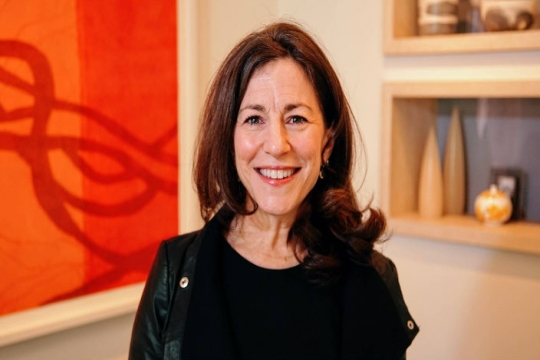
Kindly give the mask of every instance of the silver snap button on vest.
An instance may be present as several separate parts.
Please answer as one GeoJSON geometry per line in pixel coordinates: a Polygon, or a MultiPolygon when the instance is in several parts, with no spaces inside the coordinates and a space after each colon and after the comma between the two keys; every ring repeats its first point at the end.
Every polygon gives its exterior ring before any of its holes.
{"type": "Polygon", "coordinates": [[[187,277],[182,277],[180,280],[179,284],[181,288],[186,288],[188,286],[189,282],[189,278],[187,277]]]}
{"type": "Polygon", "coordinates": [[[410,319],[407,323],[407,327],[411,330],[413,330],[415,326],[413,321],[411,320],[410,319]]]}

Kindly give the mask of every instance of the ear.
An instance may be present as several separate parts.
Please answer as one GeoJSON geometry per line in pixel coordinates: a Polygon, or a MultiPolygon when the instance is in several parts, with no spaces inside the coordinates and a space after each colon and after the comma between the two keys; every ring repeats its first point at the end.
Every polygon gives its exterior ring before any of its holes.
{"type": "Polygon", "coordinates": [[[324,140],[325,144],[323,148],[322,155],[322,163],[326,163],[330,157],[333,149],[334,143],[334,139],[333,132],[331,129],[327,129],[325,134],[325,138],[324,140]]]}

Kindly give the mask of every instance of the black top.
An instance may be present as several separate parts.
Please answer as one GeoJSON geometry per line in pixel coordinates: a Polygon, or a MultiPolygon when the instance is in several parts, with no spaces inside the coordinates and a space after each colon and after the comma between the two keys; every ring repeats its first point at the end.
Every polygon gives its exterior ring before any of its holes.
{"type": "MultiPolygon", "coordinates": [[[[196,357],[202,359],[239,358],[230,319],[230,311],[225,290],[223,278],[225,243],[222,239],[220,222],[214,218],[200,231],[178,236],[163,242],[160,246],[147,281],[135,319],[129,355],[130,359],[154,359],[171,360],[196,357]]],[[[409,313],[400,290],[396,269],[391,260],[373,251],[374,266],[362,266],[352,263],[347,263],[340,286],[340,327],[337,338],[340,343],[339,357],[345,359],[403,359],[406,350],[418,332],[418,327],[409,313]]],[[[312,331],[315,327],[310,322],[302,324],[302,331],[312,331]]],[[[292,305],[300,311],[311,300],[299,302],[292,305]]],[[[315,317],[309,321],[322,322],[315,317]]],[[[255,317],[253,323],[261,321],[255,317]]]]}
{"type": "Polygon", "coordinates": [[[301,266],[280,270],[267,269],[256,266],[239,255],[224,239],[225,247],[223,265],[223,276],[225,296],[229,310],[234,341],[240,358],[247,359],[326,359],[339,358],[340,338],[340,318],[339,303],[334,286],[316,286],[308,281],[301,266]]]}

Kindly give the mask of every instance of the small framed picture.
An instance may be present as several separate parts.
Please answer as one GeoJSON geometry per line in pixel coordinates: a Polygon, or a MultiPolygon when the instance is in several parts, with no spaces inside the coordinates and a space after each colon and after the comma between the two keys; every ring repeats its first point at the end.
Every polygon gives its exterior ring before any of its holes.
{"type": "Polygon", "coordinates": [[[490,183],[497,185],[498,189],[507,194],[511,200],[513,208],[511,218],[513,220],[525,219],[525,206],[526,174],[522,170],[515,168],[491,168],[491,176],[490,183]]]}

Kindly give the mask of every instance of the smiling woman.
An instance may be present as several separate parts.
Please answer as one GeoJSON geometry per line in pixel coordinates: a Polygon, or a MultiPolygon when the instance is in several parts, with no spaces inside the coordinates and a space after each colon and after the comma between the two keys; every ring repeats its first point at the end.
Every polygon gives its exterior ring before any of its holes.
{"type": "Polygon", "coordinates": [[[351,179],[354,155],[354,120],[337,76],[321,49],[300,26],[289,23],[276,23],[248,35],[229,54],[218,71],[207,98],[200,128],[194,175],[205,225],[202,230],[165,241],[160,248],[142,298],[134,325],[130,358],[270,358],[274,359],[315,358],[403,358],[418,330],[404,303],[393,263],[372,248],[385,230],[385,218],[381,212],[368,206],[361,208],[357,202],[351,179]]]}
{"type": "MultiPolygon", "coordinates": [[[[255,72],[250,81],[241,104],[234,132],[234,145],[235,163],[239,178],[249,194],[247,206],[251,209],[258,205],[257,211],[251,216],[245,218],[244,225],[255,220],[266,222],[278,221],[287,227],[291,227],[296,217],[296,212],[317,181],[321,165],[329,157],[331,149],[329,130],[326,128],[314,89],[301,67],[288,57],[270,62],[255,72]]],[[[268,246],[275,247],[281,245],[268,242],[268,246]]],[[[288,250],[286,245],[282,251],[288,250]]]]}

